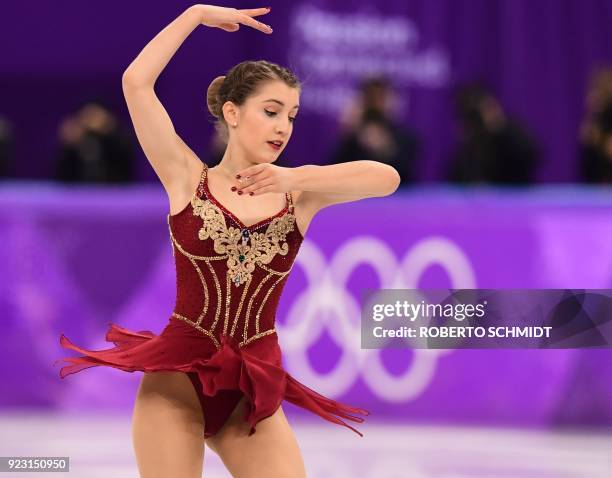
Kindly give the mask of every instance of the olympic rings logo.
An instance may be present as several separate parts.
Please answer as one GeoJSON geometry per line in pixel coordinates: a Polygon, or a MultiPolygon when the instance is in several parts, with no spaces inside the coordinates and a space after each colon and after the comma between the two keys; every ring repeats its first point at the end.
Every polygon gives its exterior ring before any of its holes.
{"type": "Polygon", "coordinates": [[[434,236],[421,240],[410,249],[398,263],[395,254],[384,241],[368,236],[358,236],[343,244],[328,264],[320,249],[312,241],[304,240],[295,263],[303,269],[309,286],[294,298],[284,324],[276,324],[288,370],[322,393],[332,396],[343,395],[360,376],[375,395],[388,402],[404,402],[419,397],[433,380],[439,359],[453,351],[414,349],[410,364],[402,375],[390,374],[381,361],[379,349],[360,349],[360,304],[345,287],[353,271],[360,265],[368,265],[376,272],[380,288],[417,288],[422,274],[432,265],[439,265],[447,272],[450,282],[449,288],[475,288],[476,280],[472,267],[467,257],[455,243],[444,237],[434,236]],[[331,372],[322,374],[313,369],[307,356],[307,350],[316,343],[326,329],[343,354],[331,372]]]}

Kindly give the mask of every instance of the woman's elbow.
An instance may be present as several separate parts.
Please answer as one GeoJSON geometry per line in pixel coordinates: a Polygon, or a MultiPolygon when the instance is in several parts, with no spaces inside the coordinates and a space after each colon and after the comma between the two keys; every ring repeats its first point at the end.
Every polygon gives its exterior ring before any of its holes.
{"type": "Polygon", "coordinates": [[[384,179],[385,190],[382,196],[390,195],[396,191],[400,185],[401,181],[400,175],[396,169],[389,165],[383,164],[385,170],[384,179]]]}
{"type": "Polygon", "coordinates": [[[129,68],[124,71],[122,78],[122,86],[124,91],[135,88],[147,87],[152,86],[149,82],[140,76],[135,72],[129,68]]]}
{"type": "Polygon", "coordinates": [[[122,85],[128,85],[134,83],[135,77],[133,73],[128,69],[127,69],[123,72],[122,77],[122,85]]]}

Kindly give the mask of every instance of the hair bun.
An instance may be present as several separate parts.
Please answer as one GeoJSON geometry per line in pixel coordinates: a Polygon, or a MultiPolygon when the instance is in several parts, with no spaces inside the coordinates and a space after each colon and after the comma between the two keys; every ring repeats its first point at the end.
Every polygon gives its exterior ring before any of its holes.
{"type": "Polygon", "coordinates": [[[224,81],[226,77],[222,75],[215,78],[210,84],[207,90],[207,105],[210,112],[215,118],[220,118],[222,111],[222,103],[220,95],[220,91],[224,81]]]}

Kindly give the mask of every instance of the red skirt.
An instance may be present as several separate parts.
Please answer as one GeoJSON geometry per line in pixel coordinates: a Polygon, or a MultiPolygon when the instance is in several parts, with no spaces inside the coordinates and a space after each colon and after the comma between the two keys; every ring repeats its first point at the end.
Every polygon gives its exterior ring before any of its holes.
{"type": "Polygon", "coordinates": [[[215,434],[229,417],[242,397],[246,396],[247,410],[244,418],[250,426],[250,435],[255,433],[256,424],[261,420],[272,415],[284,400],[308,410],[331,422],[345,426],[363,436],[358,430],[346,423],[343,419],[360,423],[365,420],[359,415],[368,416],[369,412],[361,408],[351,407],[325,397],[299,382],[283,369],[281,362],[281,350],[275,333],[257,339],[243,347],[239,347],[235,339],[226,335],[221,338],[221,346],[218,350],[211,340],[191,326],[178,319],[172,318],[159,336],[149,331],[134,332],[111,323],[105,339],[115,344],[113,348],[97,351],[86,350],[77,346],[62,334],[60,338],[60,346],[79,352],[81,356],[58,359],[71,363],[62,367],[60,371],[61,378],[89,367],[105,365],[129,372],[179,371],[187,373],[198,395],[205,420],[204,437],[209,437],[215,434]]]}

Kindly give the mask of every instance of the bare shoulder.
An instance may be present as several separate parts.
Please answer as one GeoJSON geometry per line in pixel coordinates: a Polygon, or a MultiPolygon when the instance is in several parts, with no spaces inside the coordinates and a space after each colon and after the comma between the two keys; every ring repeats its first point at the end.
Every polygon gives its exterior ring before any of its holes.
{"type": "Polygon", "coordinates": [[[168,196],[171,216],[183,210],[191,200],[198,186],[203,168],[206,164],[182,141],[181,141],[184,152],[184,160],[181,168],[182,170],[181,174],[177,175],[177,181],[164,187],[168,196]]]}
{"type": "Polygon", "coordinates": [[[302,236],[305,236],[307,230],[311,221],[316,213],[309,204],[304,201],[303,191],[291,191],[291,195],[294,207],[294,214],[297,226],[302,236]]]}

